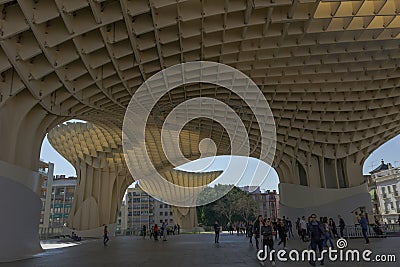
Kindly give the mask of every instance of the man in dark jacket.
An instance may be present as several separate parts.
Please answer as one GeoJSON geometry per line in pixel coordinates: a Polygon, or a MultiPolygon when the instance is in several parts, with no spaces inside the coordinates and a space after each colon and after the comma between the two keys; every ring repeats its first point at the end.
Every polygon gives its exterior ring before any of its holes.
{"type": "Polygon", "coordinates": [[[220,226],[217,220],[214,225],[215,237],[215,244],[218,244],[219,242],[220,230],[220,226]]]}
{"type": "Polygon", "coordinates": [[[255,222],[254,221],[253,227],[253,231],[255,238],[256,248],[258,252],[259,249],[259,242],[261,230],[262,225],[263,225],[262,221],[262,217],[260,214],[255,222]]]}
{"type": "MultiPolygon", "coordinates": [[[[273,228],[269,219],[264,219],[263,224],[263,225],[261,228],[261,234],[263,242],[262,241],[263,247],[263,253],[264,258],[267,258],[267,247],[271,253],[272,250],[274,250],[273,245],[274,245],[273,238],[273,228]]],[[[273,252],[271,256],[272,260],[272,265],[275,265],[275,260],[273,252]]]]}
{"type": "Polygon", "coordinates": [[[367,244],[369,243],[368,232],[369,223],[364,214],[362,214],[361,213],[359,222],[362,229],[362,233],[365,239],[367,244]]]}
{"type": "Polygon", "coordinates": [[[340,237],[343,238],[344,236],[345,223],[343,219],[340,215],[338,215],[339,221],[340,237]]]}
{"type": "MultiPolygon", "coordinates": [[[[310,218],[311,218],[311,220],[309,224],[309,233],[311,242],[310,245],[311,249],[315,251],[316,256],[317,254],[317,246],[319,251],[322,254],[323,246],[324,232],[324,228],[321,222],[317,220],[317,218],[316,214],[312,214],[310,218]]],[[[316,259],[310,259],[309,263],[314,266],[316,265],[315,260],[316,259]]],[[[324,264],[324,260],[322,257],[321,264],[322,265],[324,264]]]]}
{"type": "Polygon", "coordinates": [[[253,245],[252,239],[253,235],[253,225],[251,221],[250,220],[247,224],[246,230],[247,236],[248,238],[249,236],[249,243],[252,247],[253,245]]]}
{"type": "Polygon", "coordinates": [[[280,241],[278,244],[279,245],[283,243],[284,247],[285,250],[286,248],[287,232],[287,226],[283,220],[282,220],[278,223],[277,227],[279,235],[280,241]]]}

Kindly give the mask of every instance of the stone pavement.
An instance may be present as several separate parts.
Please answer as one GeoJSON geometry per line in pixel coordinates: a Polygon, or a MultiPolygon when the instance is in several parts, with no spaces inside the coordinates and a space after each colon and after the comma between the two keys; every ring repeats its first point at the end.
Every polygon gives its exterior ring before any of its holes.
{"type": "MultiPolygon", "coordinates": [[[[213,242],[213,234],[183,234],[178,236],[168,236],[168,242],[148,240],[143,240],[139,237],[111,237],[108,247],[104,247],[101,240],[89,240],[76,246],[46,250],[33,258],[16,262],[0,264],[0,267],[11,267],[30,266],[34,267],[55,266],[59,267],[68,266],[112,266],[167,267],[206,267],[229,266],[233,267],[250,266],[261,266],[256,257],[256,249],[249,246],[248,241],[244,236],[222,234],[218,248],[213,242]]],[[[372,239],[369,245],[364,244],[363,239],[350,239],[348,249],[369,249],[373,251],[374,255],[378,253],[395,254],[397,263],[338,262],[326,262],[325,266],[399,266],[400,256],[400,238],[395,236],[390,238],[372,239]]],[[[288,241],[288,251],[293,248],[304,249],[308,246],[296,238],[288,241]]],[[[281,262],[277,261],[276,266],[311,266],[306,262],[281,262]]],[[[267,261],[264,266],[272,266],[267,261]]],[[[278,248],[276,241],[274,249],[278,248]]]]}

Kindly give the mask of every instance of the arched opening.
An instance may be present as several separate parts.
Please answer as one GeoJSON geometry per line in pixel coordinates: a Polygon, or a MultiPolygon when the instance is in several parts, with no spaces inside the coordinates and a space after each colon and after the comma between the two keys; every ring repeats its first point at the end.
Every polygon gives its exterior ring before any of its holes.
{"type": "Polygon", "coordinates": [[[368,186],[371,198],[373,209],[373,216],[376,221],[390,225],[397,225],[400,217],[400,181],[398,178],[400,174],[400,156],[397,151],[400,151],[400,134],[385,143],[371,153],[364,162],[363,169],[364,176],[368,182],[368,186]]]}
{"type": "Polygon", "coordinates": [[[366,175],[380,165],[382,158],[386,162],[390,162],[394,166],[400,166],[400,156],[398,152],[400,149],[400,135],[397,135],[374,150],[365,160],[363,166],[363,173],[366,175]]]}
{"type": "MultiPolygon", "coordinates": [[[[125,189],[134,181],[125,166],[119,129],[103,127],[101,123],[91,123],[79,120],[72,120],[57,126],[49,131],[47,138],[53,148],[46,153],[55,153],[64,170],[72,165],[74,169],[69,171],[76,176],[69,180],[68,175],[55,176],[54,181],[59,179],[71,183],[75,182],[75,193],[68,204],[68,214],[54,214],[56,222],[51,221],[55,225],[60,227],[62,232],[68,234],[74,233],[86,237],[96,237],[102,235],[104,225],[108,225],[110,233],[114,232],[125,189]]],[[[50,205],[50,213],[60,212],[54,200],[50,205]]],[[[63,197],[57,198],[50,195],[51,199],[63,201],[63,197]]],[[[65,189],[60,193],[64,194],[65,189]]]]}
{"type": "MultiPolygon", "coordinates": [[[[62,228],[68,226],[68,218],[74,200],[76,187],[77,187],[77,175],[74,166],[57,151],[53,147],[50,143],[46,135],[42,142],[40,154],[39,173],[41,180],[40,197],[42,204],[40,215],[39,232],[40,238],[45,239],[62,234],[62,228]]],[[[72,119],[61,124],[64,124],[77,122],[86,123],[85,121],[72,119]]]]}
{"type": "MultiPolygon", "coordinates": [[[[221,201],[224,197],[207,205],[197,207],[196,212],[192,217],[191,212],[195,209],[182,209],[171,206],[158,200],[144,191],[140,187],[140,182],[136,181],[130,185],[125,194],[118,219],[117,233],[124,235],[134,235],[143,234],[143,224],[148,231],[156,224],[160,225],[167,220],[168,224],[168,228],[171,232],[176,234],[182,227],[185,232],[184,223],[180,217],[184,216],[183,220],[190,219],[195,219],[196,227],[206,230],[210,230],[216,218],[221,222],[227,222],[225,218],[216,216],[217,212],[211,212],[210,206],[221,201]],[[184,213],[189,210],[189,214],[184,213]]],[[[249,195],[257,205],[257,210],[253,211],[245,215],[252,219],[255,215],[262,214],[266,217],[276,218],[279,217],[279,199],[278,186],[279,180],[277,172],[267,164],[257,159],[249,158],[248,166],[243,174],[243,178],[227,195],[232,193],[242,192],[242,196],[249,195]]],[[[225,171],[230,160],[230,156],[219,156],[199,159],[180,166],[175,169],[189,173],[225,171]]],[[[235,174],[236,169],[232,169],[220,175],[230,176],[235,174]]],[[[232,216],[234,220],[245,220],[237,214],[232,216]]],[[[230,180],[221,176],[220,181],[228,181],[230,180]]],[[[229,205],[231,207],[236,204],[231,202],[229,205]]],[[[216,186],[222,185],[217,182],[216,186]]]]}

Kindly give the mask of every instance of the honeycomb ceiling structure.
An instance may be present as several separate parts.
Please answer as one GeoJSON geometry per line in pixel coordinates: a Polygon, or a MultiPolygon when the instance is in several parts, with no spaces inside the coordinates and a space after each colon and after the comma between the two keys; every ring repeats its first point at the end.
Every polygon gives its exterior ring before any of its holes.
{"type": "MultiPolygon", "coordinates": [[[[134,181],[127,168],[122,147],[121,133],[117,131],[111,131],[102,127],[99,127],[90,123],[68,123],[59,125],[51,130],[48,135],[48,139],[52,146],[64,157],[75,166],[78,171],[82,163],[87,164],[97,169],[109,169],[120,174],[124,174],[125,179],[122,192],[126,189],[124,186],[128,186],[134,181]]],[[[156,168],[162,173],[166,180],[176,184],[180,184],[190,187],[197,187],[206,185],[213,181],[222,172],[191,173],[172,169],[170,165],[162,164],[168,160],[164,157],[161,159],[156,157],[151,161],[160,163],[156,168]],[[196,179],[189,179],[191,176],[196,177],[196,179]]],[[[196,137],[191,132],[183,132],[182,135],[190,135],[193,141],[196,137]]],[[[150,146],[147,151],[159,151],[150,146]]],[[[143,168],[148,169],[144,166],[135,166],[138,168],[143,168]]],[[[135,155],[140,159],[144,156],[141,155],[135,155]]],[[[150,154],[157,157],[157,153],[150,154]]],[[[192,143],[196,144],[200,141],[192,143]]],[[[140,160],[136,163],[140,164],[140,160]]]]}
{"type": "MultiPolygon", "coordinates": [[[[350,157],[360,165],[374,149],[400,132],[400,91],[399,87],[400,37],[400,0],[361,0],[357,1],[317,0],[189,0],[185,1],[167,0],[26,0],[14,1],[0,0],[0,106],[22,92],[29,92],[40,107],[49,113],[66,119],[75,118],[86,120],[111,131],[120,131],[126,109],[131,98],[140,85],[158,71],[179,63],[202,60],[224,63],[245,73],[259,86],[269,103],[277,126],[277,146],[273,165],[279,173],[282,166],[292,166],[293,158],[308,159],[311,154],[333,159],[350,157]]],[[[173,108],[184,101],[199,96],[216,98],[230,105],[243,120],[248,130],[252,156],[259,156],[259,130],[249,109],[238,96],[221,87],[204,84],[192,84],[174,89],[164,96],[152,111],[152,126],[158,126],[173,108]]],[[[218,123],[200,118],[188,124],[185,129],[214,139],[221,155],[229,148],[229,139],[218,123]]],[[[189,159],[198,157],[198,151],[189,142],[181,145],[189,159]]],[[[158,141],[153,139],[154,153],[158,153],[158,141]]]]}

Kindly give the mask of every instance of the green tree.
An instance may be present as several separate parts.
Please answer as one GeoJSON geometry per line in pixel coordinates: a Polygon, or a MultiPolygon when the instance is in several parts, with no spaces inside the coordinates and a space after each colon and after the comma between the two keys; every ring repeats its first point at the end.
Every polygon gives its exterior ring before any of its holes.
{"type": "MultiPolygon", "coordinates": [[[[213,225],[215,221],[218,221],[221,225],[225,225],[229,222],[240,221],[244,220],[246,221],[254,218],[254,214],[258,207],[256,201],[246,192],[234,186],[225,196],[218,200],[214,202],[207,205],[201,206],[197,208],[199,223],[206,225],[213,225]]],[[[222,192],[232,186],[221,185],[217,185],[215,188],[204,191],[203,197],[207,197],[218,192],[222,192]]]]}
{"type": "Polygon", "coordinates": [[[216,202],[216,204],[212,207],[213,211],[217,213],[222,215],[228,222],[232,221],[233,216],[238,214],[239,208],[238,203],[240,198],[240,194],[234,189],[228,193],[228,194],[216,202]]]}
{"type": "Polygon", "coordinates": [[[237,205],[241,216],[246,222],[255,218],[255,214],[258,209],[258,204],[250,194],[246,194],[239,198],[237,205]]]}

